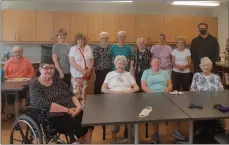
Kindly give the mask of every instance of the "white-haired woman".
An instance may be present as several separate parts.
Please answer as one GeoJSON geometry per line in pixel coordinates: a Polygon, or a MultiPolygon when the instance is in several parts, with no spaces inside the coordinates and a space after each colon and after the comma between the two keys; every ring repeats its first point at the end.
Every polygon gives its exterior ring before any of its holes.
{"type": "MultiPolygon", "coordinates": [[[[139,89],[139,88],[130,72],[125,71],[125,67],[127,63],[127,60],[125,56],[119,56],[119,55],[115,57],[114,62],[116,70],[114,71],[112,71],[107,74],[103,84],[102,89],[101,89],[103,93],[114,93],[118,94],[125,93],[133,93],[138,91],[139,89]]],[[[119,133],[119,125],[114,125],[112,128],[112,138],[114,142],[116,142],[117,136],[118,131],[119,133]]],[[[127,126],[125,126],[124,137],[127,138],[127,126]]]]}
{"type": "Polygon", "coordinates": [[[131,60],[130,70],[131,74],[135,77],[136,83],[137,81],[138,86],[141,86],[141,79],[142,75],[145,70],[149,69],[150,65],[151,58],[151,54],[150,50],[149,50],[145,47],[146,41],[146,39],[142,37],[140,37],[137,39],[137,43],[138,49],[136,49],[133,53],[131,60]]]}
{"type": "Polygon", "coordinates": [[[211,73],[212,67],[213,69],[213,64],[211,60],[207,57],[205,57],[201,59],[200,67],[202,71],[202,73],[196,73],[194,74],[190,90],[193,91],[223,91],[224,89],[224,88],[221,81],[220,77],[218,75],[211,73]]]}
{"type": "MultiPolygon", "coordinates": [[[[126,32],[124,31],[119,31],[117,32],[118,38],[118,42],[117,44],[113,44],[111,48],[111,53],[113,61],[115,57],[119,55],[122,55],[126,57],[127,59],[127,63],[125,69],[127,71],[129,71],[130,60],[132,55],[132,51],[131,47],[127,44],[125,44],[126,32]]],[[[115,70],[116,69],[114,64],[113,63],[112,70],[115,70]]]]}
{"type": "Polygon", "coordinates": [[[99,36],[100,38],[100,44],[96,45],[93,51],[94,61],[94,65],[96,77],[95,85],[94,89],[94,93],[97,94],[101,94],[101,88],[106,75],[111,71],[111,68],[112,62],[110,45],[108,43],[108,33],[106,32],[101,32],[99,36]]]}
{"type": "MultiPolygon", "coordinates": [[[[205,57],[200,60],[200,67],[202,71],[200,74],[199,72],[194,74],[190,90],[193,91],[208,91],[212,92],[223,91],[224,89],[220,78],[218,75],[211,73],[213,67],[213,63],[212,62],[208,57],[205,57]]],[[[219,120],[202,120],[200,121],[195,121],[194,124],[196,130],[199,130],[199,135],[197,136],[201,136],[206,137],[206,140],[210,140],[214,139],[214,134],[217,129],[219,129],[219,126],[221,126],[221,121],[219,120]]]]}

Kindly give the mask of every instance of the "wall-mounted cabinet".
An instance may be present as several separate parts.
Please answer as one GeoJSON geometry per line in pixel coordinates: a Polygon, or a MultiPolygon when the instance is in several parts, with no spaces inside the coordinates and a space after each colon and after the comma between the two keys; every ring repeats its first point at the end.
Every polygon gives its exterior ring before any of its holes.
{"type": "Polygon", "coordinates": [[[126,43],[136,43],[136,39],[139,37],[144,37],[148,43],[153,43],[157,42],[157,38],[160,33],[165,33],[167,38],[167,42],[171,43],[175,42],[177,36],[183,36],[188,40],[186,41],[190,43],[194,37],[198,36],[198,30],[197,25],[202,22],[206,22],[209,26],[209,33],[217,37],[218,33],[218,19],[214,17],[188,16],[155,15],[143,14],[126,14],[104,13],[96,13],[74,12],[33,11],[17,10],[10,9],[2,11],[2,42],[28,42],[41,43],[45,42],[50,43],[56,43],[56,32],[61,28],[65,29],[68,32],[67,41],[71,42],[75,42],[75,35],[78,33],[82,33],[88,38],[88,42],[95,43],[99,43],[99,34],[103,31],[107,31],[109,34],[109,42],[117,42],[117,31],[126,31],[127,34],[126,39],[126,43]]]}

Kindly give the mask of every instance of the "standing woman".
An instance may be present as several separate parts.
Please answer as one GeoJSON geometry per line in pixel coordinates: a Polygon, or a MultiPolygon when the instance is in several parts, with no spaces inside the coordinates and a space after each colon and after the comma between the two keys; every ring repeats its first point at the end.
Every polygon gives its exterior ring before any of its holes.
{"type": "Polygon", "coordinates": [[[145,70],[149,69],[150,65],[151,58],[151,54],[150,50],[149,50],[145,47],[146,41],[143,37],[141,37],[137,39],[137,43],[138,49],[136,49],[133,53],[131,60],[130,71],[133,77],[135,77],[136,83],[139,85],[137,86],[141,86],[141,79],[142,75],[145,70]]]}
{"type": "Polygon", "coordinates": [[[56,71],[60,78],[70,87],[71,86],[71,82],[70,65],[68,56],[71,46],[71,45],[66,42],[67,32],[63,29],[59,29],[56,35],[58,41],[54,46],[53,44],[52,57],[55,64],[55,68],[58,70],[56,71]]]}
{"type": "Polygon", "coordinates": [[[160,58],[161,62],[160,67],[161,70],[164,70],[168,72],[169,76],[170,77],[171,77],[172,67],[172,61],[171,56],[172,48],[168,45],[165,44],[166,39],[166,35],[164,34],[160,34],[158,37],[158,43],[151,48],[151,52],[153,56],[153,57],[157,57],[160,58]]]}
{"type": "MultiPolygon", "coordinates": [[[[118,37],[118,42],[117,44],[113,44],[111,48],[112,61],[113,60],[114,62],[115,57],[119,55],[122,55],[126,57],[128,62],[127,63],[126,67],[125,68],[126,71],[129,71],[130,65],[130,60],[132,56],[132,51],[131,47],[127,44],[125,44],[126,32],[124,31],[120,31],[117,33],[118,37]]],[[[115,70],[116,69],[114,63],[112,65],[112,70],[115,70]]]]}
{"type": "Polygon", "coordinates": [[[80,33],[75,36],[75,38],[77,43],[78,44],[72,47],[71,48],[69,54],[70,68],[70,72],[72,77],[71,81],[73,89],[73,93],[77,96],[82,106],[84,106],[85,100],[86,102],[86,97],[87,81],[90,80],[91,80],[92,68],[94,64],[93,54],[92,50],[90,46],[86,45],[87,41],[85,36],[82,34],[80,33]]]}
{"type": "Polygon", "coordinates": [[[173,67],[172,76],[173,90],[181,91],[181,87],[182,87],[182,91],[189,91],[190,86],[191,82],[189,82],[190,71],[191,61],[191,54],[190,50],[185,48],[186,42],[186,40],[182,37],[178,37],[176,42],[177,44],[177,48],[172,51],[172,61],[173,67]]]}
{"type": "Polygon", "coordinates": [[[100,35],[100,44],[96,45],[93,51],[94,60],[94,64],[96,77],[94,92],[96,94],[101,94],[101,88],[107,74],[107,73],[111,71],[112,60],[111,59],[110,45],[108,43],[108,33],[106,32],[101,32],[100,35]]]}

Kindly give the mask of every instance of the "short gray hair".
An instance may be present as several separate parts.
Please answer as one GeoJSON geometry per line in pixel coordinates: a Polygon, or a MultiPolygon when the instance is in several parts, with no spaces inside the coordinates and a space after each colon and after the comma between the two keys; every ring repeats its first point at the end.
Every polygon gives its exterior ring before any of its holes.
{"type": "Polygon", "coordinates": [[[203,57],[202,59],[201,57],[200,64],[200,68],[202,69],[204,61],[205,62],[207,62],[210,66],[212,69],[213,65],[213,64],[211,60],[207,57],[203,57]]]}
{"type": "Polygon", "coordinates": [[[122,60],[126,63],[124,64],[127,64],[127,58],[123,55],[120,55],[116,56],[114,60],[114,64],[116,65],[118,61],[122,60]]]}
{"type": "Polygon", "coordinates": [[[17,49],[21,49],[23,52],[23,48],[21,46],[17,45],[15,45],[14,47],[13,45],[12,52],[13,52],[17,49]]]}
{"type": "Polygon", "coordinates": [[[103,36],[108,37],[108,32],[101,32],[99,36],[100,36],[100,38],[103,36]]]}
{"type": "Polygon", "coordinates": [[[140,44],[138,43],[144,41],[146,44],[146,39],[142,37],[138,37],[140,38],[137,38],[136,44],[140,44]]]}

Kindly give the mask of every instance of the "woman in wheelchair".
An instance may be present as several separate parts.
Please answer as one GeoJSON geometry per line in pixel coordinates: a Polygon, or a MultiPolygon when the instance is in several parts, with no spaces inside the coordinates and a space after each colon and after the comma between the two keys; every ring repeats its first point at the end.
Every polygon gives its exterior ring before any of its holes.
{"type": "Polygon", "coordinates": [[[69,90],[68,86],[59,78],[54,76],[55,67],[52,59],[47,58],[46,60],[42,60],[40,66],[39,70],[41,75],[30,85],[30,106],[37,108],[41,108],[47,111],[46,117],[49,121],[53,128],[60,132],[63,132],[70,137],[70,143],[80,143],[80,138],[82,138],[82,142],[86,144],[91,144],[92,133],[93,127],[81,127],[82,115],[83,113],[81,109],[81,106],[76,96],[73,95],[69,90]]]}

